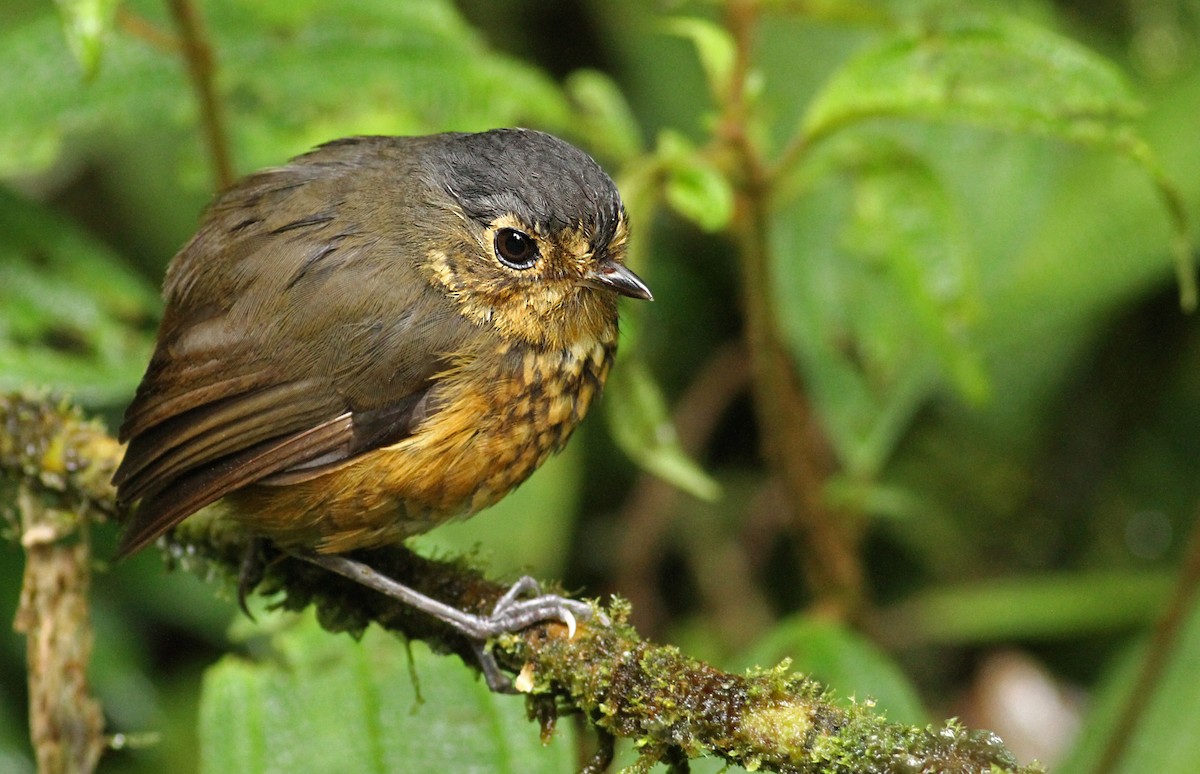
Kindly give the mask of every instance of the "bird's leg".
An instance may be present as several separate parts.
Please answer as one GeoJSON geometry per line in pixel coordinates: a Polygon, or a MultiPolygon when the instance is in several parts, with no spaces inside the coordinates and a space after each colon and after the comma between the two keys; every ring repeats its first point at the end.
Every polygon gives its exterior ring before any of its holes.
{"type": "Polygon", "coordinates": [[[486,641],[501,634],[514,633],[537,623],[557,621],[567,625],[570,637],[574,635],[577,619],[588,619],[592,613],[591,607],[584,603],[557,595],[541,594],[537,581],[529,576],[522,577],[498,600],[490,615],[477,615],[463,611],[425,595],[382,574],[365,564],[342,556],[296,553],[296,557],[343,576],[417,609],[446,623],[471,641],[489,686],[494,691],[503,692],[511,690],[511,683],[501,674],[493,656],[485,647],[486,641]]]}

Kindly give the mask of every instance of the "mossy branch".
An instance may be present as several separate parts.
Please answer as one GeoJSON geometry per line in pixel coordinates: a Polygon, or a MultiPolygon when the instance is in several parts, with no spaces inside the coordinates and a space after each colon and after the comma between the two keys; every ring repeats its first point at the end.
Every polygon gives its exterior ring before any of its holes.
{"type": "Polygon", "coordinates": [[[15,508],[6,507],[0,499],[0,510],[12,519],[8,533],[22,545],[26,556],[21,598],[12,626],[27,638],[30,735],[39,771],[43,774],[79,774],[93,771],[108,743],[103,733],[103,714],[99,702],[92,696],[86,675],[93,644],[88,602],[91,568],[88,524],[112,509],[112,490],[108,483],[121,448],[100,426],[85,422],[65,404],[0,396],[0,471],[15,482],[15,508]]]}
{"type": "MultiPolygon", "coordinates": [[[[562,624],[540,625],[492,644],[499,663],[513,673],[545,724],[558,712],[581,711],[603,735],[633,739],[643,753],[640,771],[661,760],[683,770],[686,758],[713,755],[755,770],[786,772],[959,772],[1024,771],[993,733],[969,731],[951,720],[941,727],[912,727],[887,722],[867,702],[844,708],[814,681],[779,668],[744,675],[725,673],[681,653],[676,647],[643,641],[628,623],[629,606],[618,600],[605,609],[611,624],[596,617],[581,625],[573,638],[562,624]]],[[[26,491],[58,493],[82,511],[112,513],[114,494],[106,482],[121,453],[119,445],[66,407],[9,395],[0,399],[0,467],[26,491]]],[[[284,608],[299,609],[313,604],[325,629],[358,633],[371,623],[475,662],[470,644],[440,623],[303,561],[266,556],[259,593],[273,595],[284,608]]],[[[400,547],[359,553],[357,557],[400,581],[467,611],[487,612],[506,589],[461,561],[434,561],[400,547]]],[[[185,522],[166,543],[165,557],[194,570],[219,570],[231,577],[238,575],[245,557],[246,539],[225,520],[198,515],[185,522]]]]}

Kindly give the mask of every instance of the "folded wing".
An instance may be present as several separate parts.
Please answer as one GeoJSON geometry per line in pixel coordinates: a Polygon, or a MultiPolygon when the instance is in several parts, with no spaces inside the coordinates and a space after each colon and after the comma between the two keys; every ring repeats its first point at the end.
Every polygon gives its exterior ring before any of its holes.
{"type": "Polygon", "coordinates": [[[362,200],[351,180],[362,154],[372,153],[378,140],[366,139],[311,153],[288,166],[256,175],[222,196],[210,210],[199,232],[174,260],[166,282],[167,307],[154,356],[120,431],[129,448],[114,478],[120,502],[140,501],[125,529],[119,551],[122,556],[134,552],[195,511],[240,488],[269,479],[276,483],[305,479],[408,435],[436,408],[436,378],[471,331],[440,294],[430,292],[414,267],[423,243],[419,224],[394,224],[377,230],[378,202],[362,200]]]}

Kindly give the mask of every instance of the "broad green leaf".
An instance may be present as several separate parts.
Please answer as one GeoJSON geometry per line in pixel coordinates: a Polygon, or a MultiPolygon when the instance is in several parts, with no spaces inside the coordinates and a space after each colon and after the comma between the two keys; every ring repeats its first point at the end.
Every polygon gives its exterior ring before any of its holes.
{"type": "MultiPolygon", "coordinates": [[[[1200,761],[1200,739],[1191,720],[1200,716],[1200,695],[1196,683],[1196,668],[1200,661],[1200,606],[1193,602],[1183,619],[1149,694],[1136,697],[1143,703],[1123,753],[1107,770],[1115,774],[1192,774],[1200,761]]],[[[1062,774],[1085,774],[1098,771],[1100,760],[1110,742],[1121,715],[1132,698],[1141,671],[1145,667],[1150,637],[1145,637],[1116,660],[1094,696],[1077,745],[1071,756],[1058,770],[1062,774]]]]}
{"type": "MultiPolygon", "coordinates": [[[[991,386],[987,410],[974,416],[1017,439],[1043,432],[1048,400],[1079,365],[1079,357],[1095,344],[1096,324],[1169,280],[1169,269],[1160,259],[1169,248],[1169,226],[1160,218],[1153,190],[1138,170],[1107,154],[1088,152],[1035,137],[999,137],[988,132],[950,126],[911,127],[908,136],[917,138],[915,147],[952,194],[976,269],[980,309],[970,334],[982,349],[991,386]]],[[[1200,194],[1189,166],[1180,166],[1180,178],[1189,180],[1189,198],[1200,194]]]]}
{"type": "Polygon", "coordinates": [[[792,668],[809,675],[835,691],[839,696],[858,701],[873,700],[877,709],[886,712],[890,721],[914,725],[925,724],[929,719],[914,688],[897,665],[884,653],[863,637],[836,623],[808,617],[794,616],[782,621],[769,633],[738,659],[740,669],[767,668],[788,659],[792,668]]]}
{"type": "Polygon", "coordinates": [[[599,156],[621,164],[634,158],[642,151],[643,141],[639,124],[622,92],[611,78],[603,73],[592,70],[581,70],[570,74],[566,80],[565,87],[578,116],[579,133],[587,140],[588,147],[599,156]]]}
{"type": "Polygon", "coordinates": [[[93,78],[99,70],[104,47],[110,34],[117,5],[120,0],[55,0],[62,16],[65,35],[71,50],[87,78],[93,78]]]}
{"type": "Polygon", "coordinates": [[[706,19],[695,17],[678,17],[666,21],[663,26],[667,32],[686,38],[693,43],[706,76],[711,94],[719,98],[728,93],[736,57],[736,46],[731,34],[724,28],[716,23],[706,19]]]}
{"type": "Polygon", "coordinates": [[[1135,162],[1155,185],[1176,233],[1174,248],[1183,304],[1187,309],[1196,305],[1195,278],[1188,246],[1186,215],[1178,190],[1165,176],[1152,150],[1138,132],[1135,121],[1143,111],[1117,67],[1075,42],[1015,17],[969,15],[964,18],[943,18],[938,26],[892,37],[852,59],[840,69],[810,106],[802,122],[802,137],[810,147],[845,127],[870,119],[893,118],[972,124],[1012,132],[1042,134],[1120,154],[1135,162]]]}
{"type": "MultiPolygon", "coordinates": [[[[864,124],[833,136],[804,167],[803,174],[817,177],[821,152],[849,138],[882,133],[902,140],[931,167],[951,197],[974,263],[980,306],[969,339],[981,348],[990,386],[988,403],[969,407],[934,401],[918,435],[911,434],[888,469],[886,484],[901,496],[883,504],[869,492],[838,492],[868,502],[871,514],[881,507],[912,518],[888,526],[926,566],[948,573],[975,574],[981,564],[1001,560],[992,544],[1017,521],[1062,524],[1062,512],[1031,511],[1028,504],[1049,486],[1043,458],[1047,433],[1062,425],[1047,425],[1047,417],[1061,417],[1063,384],[1072,384],[1114,331],[1108,327],[1127,310],[1141,306],[1170,278],[1163,257],[1171,241],[1170,228],[1144,172],[1109,153],[1071,146],[1052,138],[1002,133],[959,124],[894,121],[864,124]]],[[[1200,82],[1193,78],[1153,97],[1149,114],[1139,124],[1160,151],[1190,201],[1200,201],[1196,134],[1179,131],[1200,106],[1200,82]]],[[[1130,510],[1163,508],[1163,498],[1152,489],[1130,499],[1121,480],[1099,498],[1113,519],[1130,510]]],[[[1003,549],[1041,562],[1054,551],[1044,533],[1024,528],[1003,549]]],[[[821,252],[833,233],[808,219],[792,236],[802,249],[821,252]]],[[[825,202],[828,217],[843,217],[836,202],[825,202]]],[[[1159,492],[1178,492],[1178,486],[1159,485],[1159,492]]],[[[1130,458],[1147,460],[1143,450],[1130,458]]]]}
{"type": "Polygon", "coordinates": [[[694,163],[675,166],[670,169],[665,192],[667,202],[680,214],[692,221],[704,231],[713,232],[719,231],[729,222],[733,207],[732,193],[727,182],[717,169],[697,158],[694,163]]]}
{"type": "Polygon", "coordinates": [[[159,304],[154,290],[129,270],[111,250],[39,206],[0,187],[0,389],[39,386],[72,393],[78,400],[101,403],[130,395],[149,357],[153,324],[159,304]]]}
{"type": "Polygon", "coordinates": [[[665,131],[660,135],[659,145],[655,153],[665,177],[665,198],[671,207],[705,231],[714,232],[723,229],[732,217],[734,201],[732,187],[719,168],[683,136],[675,132],[665,131]]]}
{"type": "Polygon", "coordinates": [[[360,642],[321,630],[308,615],[294,625],[271,638],[273,657],[259,662],[228,655],[205,673],[200,710],[200,771],[204,774],[260,774],[302,772],[328,773],[456,771],[560,772],[572,770],[574,754],[567,734],[561,727],[547,747],[541,744],[537,725],[527,720],[522,697],[493,694],[457,657],[433,656],[423,644],[413,643],[411,669],[404,642],[372,627],[360,642]],[[412,681],[415,673],[421,698],[412,681]]]}
{"type": "MultiPolygon", "coordinates": [[[[274,164],[336,136],[372,133],[425,133],[450,129],[480,130],[500,125],[524,124],[564,130],[571,116],[564,96],[550,80],[533,68],[491,51],[446,0],[412,3],[371,0],[350,4],[321,0],[282,4],[213,0],[202,7],[215,54],[218,94],[224,105],[235,158],[243,170],[274,164]]],[[[0,176],[33,173],[54,163],[66,138],[127,137],[159,127],[196,125],[195,101],[178,56],[125,33],[113,37],[98,77],[84,84],[50,13],[41,18],[0,31],[0,101],[6,116],[0,124],[0,176]]],[[[167,27],[159,3],[131,2],[131,10],[167,27]]]]}
{"type": "MultiPolygon", "coordinates": [[[[875,141],[868,147],[858,146],[844,171],[854,179],[852,208],[843,233],[844,251],[872,270],[886,273],[901,303],[908,309],[915,332],[929,347],[949,379],[965,397],[977,402],[985,397],[988,387],[976,348],[970,342],[969,333],[978,311],[979,300],[973,263],[958,216],[940,180],[922,160],[889,143],[875,141]]],[[[872,333],[890,333],[903,325],[906,315],[896,318],[884,311],[872,333]],[[882,319],[885,315],[893,320],[891,327],[882,319]]],[[[901,356],[899,348],[884,357],[901,356]]]]}
{"type": "Polygon", "coordinates": [[[604,397],[605,414],[614,439],[623,451],[640,466],[673,485],[703,500],[712,500],[720,496],[720,487],[681,447],[664,398],[659,387],[644,364],[635,358],[625,358],[614,371],[608,382],[604,397]]]}
{"type": "Polygon", "coordinates": [[[869,479],[881,470],[921,404],[944,382],[970,401],[979,402],[988,392],[987,376],[972,332],[980,305],[975,262],[958,215],[938,177],[923,161],[900,145],[880,137],[864,137],[841,143],[830,153],[822,154],[813,189],[778,213],[771,235],[777,280],[775,288],[781,326],[804,368],[840,455],[852,475],[869,479]]]}
{"type": "Polygon", "coordinates": [[[962,19],[943,19],[941,25],[891,37],[847,62],[809,107],[801,129],[812,143],[848,124],[870,118],[902,117],[981,124],[1016,131],[1046,133],[1082,143],[1114,145],[1125,142],[1141,109],[1117,67],[1073,41],[1020,19],[995,16],[972,16],[962,19]]]}

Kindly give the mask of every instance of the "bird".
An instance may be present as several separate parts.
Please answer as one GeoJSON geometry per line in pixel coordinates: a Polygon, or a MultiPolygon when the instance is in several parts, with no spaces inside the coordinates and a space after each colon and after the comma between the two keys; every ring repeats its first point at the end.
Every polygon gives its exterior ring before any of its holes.
{"type": "MultiPolygon", "coordinates": [[[[128,557],[210,503],[220,500],[247,534],[359,581],[371,570],[343,556],[356,550],[390,545],[496,503],[564,445],[600,392],[612,367],[618,339],[618,297],[652,300],[648,285],[626,265],[629,221],[616,184],[587,153],[546,132],[505,128],[476,133],[451,132],[422,136],[361,136],[331,141],[278,167],[252,174],[215,197],[195,233],[170,262],[163,285],[165,307],[152,357],[118,433],[127,450],[112,480],[127,518],[117,553],[128,557]]],[[[469,633],[476,637],[526,619],[512,615],[469,633]]]]}

